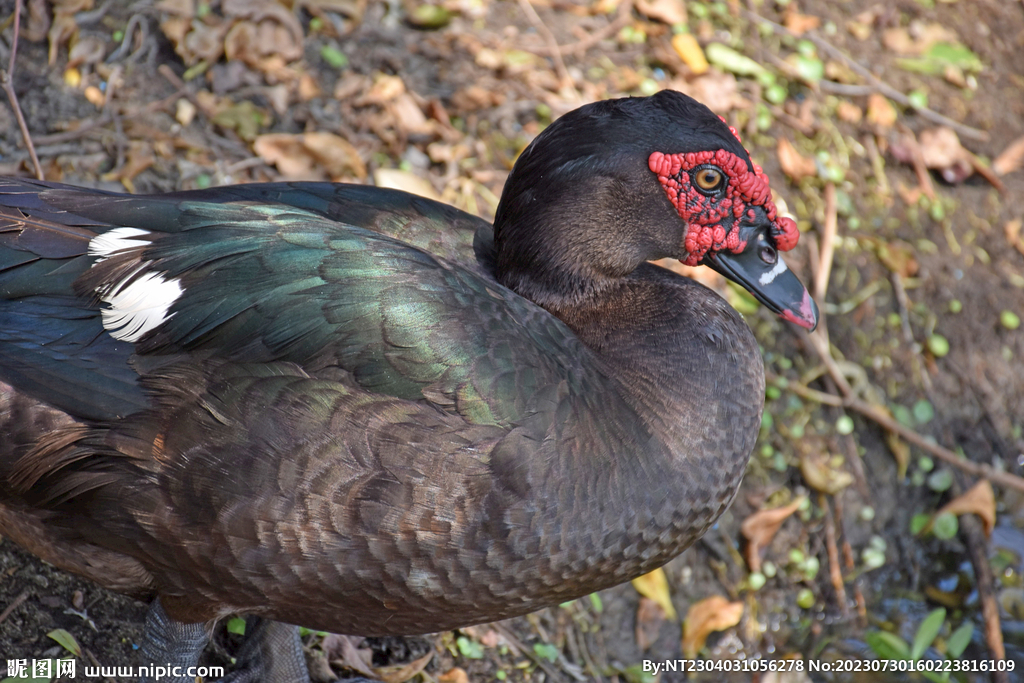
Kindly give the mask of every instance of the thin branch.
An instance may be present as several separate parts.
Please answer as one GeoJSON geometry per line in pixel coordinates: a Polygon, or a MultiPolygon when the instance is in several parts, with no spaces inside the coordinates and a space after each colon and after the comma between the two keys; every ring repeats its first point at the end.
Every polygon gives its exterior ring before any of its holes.
{"type": "Polygon", "coordinates": [[[549,54],[553,59],[563,87],[571,88],[577,102],[581,101],[580,95],[576,89],[571,76],[568,71],[556,38],[550,29],[542,20],[529,0],[518,0],[521,8],[540,35],[544,38],[548,45],[549,54]]]}
{"type": "MultiPolygon", "coordinates": [[[[557,52],[562,55],[581,55],[602,41],[616,34],[630,22],[633,5],[633,0],[621,0],[617,15],[614,21],[602,28],[597,30],[575,43],[561,46],[557,46],[557,52]]],[[[531,50],[535,53],[544,56],[553,56],[551,47],[543,47],[531,50]]]]}
{"type": "MultiPolygon", "coordinates": [[[[1007,472],[997,470],[988,465],[975,462],[959,456],[898,422],[890,416],[881,408],[854,397],[848,383],[839,370],[834,360],[829,355],[830,363],[822,356],[826,368],[835,368],[835,373],[830,369],[829,373],[838,385],[847,387],[846,398],[813,389],[766,372],[769,381],[804,398],[825,404],[850,409],[873,421],[883,428],[896,434],[905,440],[943,461],[976,477],[983,478],[1004,487],[1024,492],[1024,478],[1007,472]]],[[[819,353],[818,344],[812,344],[819,353]]]]}
{"type": "Polygon", "coordinates": [[[0,614],[0,624],[4,621],[23,603],[27,600],[30,594],[29,590],[27,589],[23,591],[12,601],[7,606],[0,614]]]}
{"type": "Polygon", "coordinates": [[[814,283],[816,300],[824,305],[833,262],[834,246],[837,233],[837,201],[835,185],[829,181],[825,187],[825,219],[821,239],[819,262],[814,283]]]}
{"type": "MultiPolygon", "coordinates": [[[[963,137],[984,141],[989,140],[989,135],[984,131],[955,121],[929,108],[915,106],[906,95],[878,78],[868,69],[820,36],[813,31],[808,31],[799,37],[809,40],[825,53],[842,62],[869,83],[873,89],[904,106],[912,109],[925,118],[935,123],[953,128],[963,137]]],[[[771,28],[775,33],[796,38],[795,35],[783,26],[745,8],[743,12],[751,19],[771,28]]]]}
{"type": "Polygon", "coordinates": [[[849,609],[847,595],[844,584],[839,552],[836,537],[835,521],[825,494],[821,493],[819,497],[819,506],[825,513],[825,525],[826,547],[829,564],[829,577],[836,595],[836,601],[844,619],[849,618],[849,609]]]}
{"type": "Polygon", "coordinates": [[[0,85],[6,93],[17,120],[25,145],[34,168],[37,179],[44,181],[45,177],[37,155],[13,85],[13,79],[20,29],[20,16],[22,5],[22,0],[15,0],[15,4],[13,24],[13,34],[7,70],[0,73],[0,85]]]}
{"type": "MultiPolygon", "coordinates": [[[[984,624],[983,632],[989,652],[994,659],[1002,660],[1006,658],[1006,654],[1001,625],[998,602],[993,588],[995,582],[991,565],[988,556],[989,545],[980,521],[975,515],[963,515],[960,519],[960,533],[966,542],[974,570],[976,586],[984,624]]],[[[992,683],[1009,683],[1009,677],[1007,672],[992,671],[992,683]]]]}

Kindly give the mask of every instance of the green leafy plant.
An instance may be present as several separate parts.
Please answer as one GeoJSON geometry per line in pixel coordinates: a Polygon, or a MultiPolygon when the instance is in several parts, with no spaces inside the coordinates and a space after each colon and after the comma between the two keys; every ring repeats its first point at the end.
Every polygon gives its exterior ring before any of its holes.
{"type": "MultiPolygon", "coordinates": [[[[921,659],[927,650],[935,641],[946,622],[946,608],[937,608],[928,614],[919,626],[911,644],[896,634],[886,631],[876,631],[867,633],[865,637],[866,642],[879,658],[891,660],[902,660],[915,661],[921,659]]],[[[974,628],[972,623],[964,622],[945,640],[945,654],[948,659],[955,660],[960,657],[970,642],[974,628]]],[[[936,683],[948,683],[950,676],[950,671],[938,672],[920,671],[922,676],[936,683]]]]}

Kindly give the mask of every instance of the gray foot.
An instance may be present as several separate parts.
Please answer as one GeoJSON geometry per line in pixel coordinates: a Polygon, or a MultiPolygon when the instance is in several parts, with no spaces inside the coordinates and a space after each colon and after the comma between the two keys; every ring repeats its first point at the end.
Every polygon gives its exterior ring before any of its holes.
{"type": "Polygon", "coordinates": [[[189,669],[197,666],[199,658],[210,638],[204,623],[189,624],[172,620],[164,610],[158,598],[151,605],[146,617],[139,661],[140,667],[140,683],[195,683],[195,678],[187,675],[189,669]]]}
{"type": "Polygon", "coordinates": [[[304,656],[298,627],[256,617],[248,617],[246,624],[245,640],[237,657],[237,668],[226,676],[222,683],[309,683],[310,679],[304,656]]]}

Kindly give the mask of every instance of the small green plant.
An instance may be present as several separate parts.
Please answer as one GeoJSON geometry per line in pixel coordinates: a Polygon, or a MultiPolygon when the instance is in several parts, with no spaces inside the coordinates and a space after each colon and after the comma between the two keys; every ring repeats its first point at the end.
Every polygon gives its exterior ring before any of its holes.
{"type": "MultiPolygon", "coordinates": [[[[935,641],[945,624],[946,608],[937,608],[928,614],[918,627],[912,643],[908,643],[898,635],[887,631],[875,631],[867,633],[864,640],[880,659],[915,661],[921,659],[926,651],[935,641]]],[[[973,623],[965,622],[945,640],[945,654],[948,659],[955,660],[960,657],[970,642],[974,628],[973,623]]],[[[948,683],[950,676],[950,671],[941,672],[921,671],[921,675],[935,683],[948,683]]]]}

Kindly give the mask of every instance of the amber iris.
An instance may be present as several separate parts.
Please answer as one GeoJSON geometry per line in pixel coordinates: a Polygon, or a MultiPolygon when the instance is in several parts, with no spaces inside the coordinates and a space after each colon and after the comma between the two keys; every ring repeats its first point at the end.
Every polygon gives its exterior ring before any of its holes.
{"type": "Polygon", "coordinates": [[[719,189],[722,183],[723,173],[717,169],[708,167],[697,170],[694,179],[696,184],[699,189],[707,191],[713,191],[719,189]]]}

